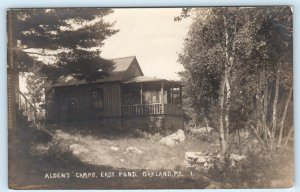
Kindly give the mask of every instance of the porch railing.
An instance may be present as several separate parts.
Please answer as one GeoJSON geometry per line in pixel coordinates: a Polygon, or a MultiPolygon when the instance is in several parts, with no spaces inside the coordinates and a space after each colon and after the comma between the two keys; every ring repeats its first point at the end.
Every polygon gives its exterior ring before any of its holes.
{"type": "Polygon", "coordinates": [[[122,115],[125,116],[139,116],[146,115],[144,116],[150,115],[167,114],[178,115],[182,115],[182,108],[178,106],[169,104],[164,104],[164,106],[161,106],[163,105],[159,103],[157,104],[145,104],[127,105],[123,105],[122,108],[122,115]]]}
{"type": "Polygon", "coordinates": [[[32,121],[35,122],[38,111],[25,95],[20,91],[18,91],[18,109],[26,116],[28,121],[32,121]]]}

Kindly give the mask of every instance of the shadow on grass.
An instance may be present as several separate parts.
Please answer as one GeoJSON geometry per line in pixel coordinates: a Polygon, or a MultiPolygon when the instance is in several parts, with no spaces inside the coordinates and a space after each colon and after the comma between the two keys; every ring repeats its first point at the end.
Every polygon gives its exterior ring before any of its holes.
{"type": "MultiPolygon", "coordinates": [[[[19,130],[15,137],[15,142],[10,142],[9,145],[10,150],[9,163],[9,187],[15,189],[160,189],[199,188],[205,188],[209,183],[201,177],[202,176],[190,178],[187,172],[184,173],[184,177],[168,177],[164,178],[158,177],[142,177],[141,173],[146,170],[132,170],[110,167],[112,166],[98,166],[85,163],[81,161],[69,151],[64,151],[56,153],[44,154],[35,154],[31,153],[31,146],[40,143],[48,143],[52,138],[48,135],[31,127],[25,130],[19,130]],[[139,177],[118,177],[118,172],[137,172],[139,177]],[[66,173],[70,174],[70,178],[49,178],[59,174],[66,173]],[[77,177],[85,173],[95,173],[96,177],[83,178],[77,177]],[[105,178],[107,177],[101,177],[101,173],[108,173],[110,172],[115,172],[115,177],[105,178]]],[[[106,137],[111,134],[110,132],[102,133],[103,129],[98,137],[106,137]]],[[[122,131],[117,134],[120,137],[127,137],[126,133],[122,131]]],[[[116,136],[115,131],[111,135],[116,136]]]]}
{"type": "Polygon", "coordinates": [[[175,130],[163,129],[158,130],[156,129],[145,129],[145,127],[125,128],[127,129],[112,127],[107,127],[100,125],[99,126],[99,121],[91,120],[84,120],[78,121],[80,120],[76,121],[69,121],[57,123],[47,123],[47,129],[50,131],[61,130],[68,133],[73,134],[79,134],[83,136],[88,136],[92,135],[96,138],[99,139],[116,140],[122,138],[144,138],[145,134],[148,135],[158,134],[158,133],[162,136],[166,136],[175,132],[175,130]]]}

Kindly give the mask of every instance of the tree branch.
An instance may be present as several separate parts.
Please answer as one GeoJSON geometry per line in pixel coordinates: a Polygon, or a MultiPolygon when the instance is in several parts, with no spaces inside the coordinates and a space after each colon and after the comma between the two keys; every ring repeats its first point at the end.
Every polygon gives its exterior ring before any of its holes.
{"type": "Polygon", "coordinates": [[[57,56],[57,54],[46,54],[34,52],[32,52],[24,50],[24,52],[28,54],[32,54],[42,56],[57,56]]]}
{"type": "Polygon", "coordinates": [[[263,148],[265,151],[266,148],[263,141],[260,137],[258,133],[257,132],[257,131],[253,125],[251,125],[251,129],[253,132],[255,136],[256,137],[263,148]]]}

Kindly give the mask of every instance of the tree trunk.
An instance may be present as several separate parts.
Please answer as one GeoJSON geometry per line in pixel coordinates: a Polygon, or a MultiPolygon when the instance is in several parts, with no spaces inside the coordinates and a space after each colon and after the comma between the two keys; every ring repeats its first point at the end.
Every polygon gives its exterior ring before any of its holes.
{"type": "Polygon", "coordinates": [[[269,89],[268,84],[268,80],[266,76],[265,70],[263,70],[264,88],[263,96],[262,97],[263,102],[263,107],[261,113],[262,111],[261,119],[262,117],[262,127],[264,136],[264,140],[265,146],[267,150],[270,150],[270,144],[269,137],[267,136],[271,135],[267,133],[269,133],[269,128],[267,124],[267,117],[266,119],[268,112],[268,105],[269,101],[268,90],[269,89]]]}
{"type": "MultiPolygon", "coordinates": [[[[230,105],[231,91],[228,78],[228,75],[225,76],[227,76],[227,77],[225,81],[226,90],[225,105],[226,106],[225,111],[224,117],[225,123],[225,133],[226,141],[229,136],[229,126],[230,122],[229,121],[230,105]]],[[[228,74],[228,71],[227,73],[228,74]]]]}
{"type": "Polygon", "coordinates": [[[262,92],[264,81],[264,77],[265,75],[263,70],[262,72],[258,72],[259,74],[258,85],[256,91],[255,100],[256,98],[255,106],[255,110],[256,126],[258,130],[260,137],[264,132],[262,124],[263,106],[263,96],[262,92]]]}
{"type": "Polygon", "coordinates": [[[280,130],[277,146],[277,148],[280,148],[281,147],[282,137],[284,125],[285,120],[287,111],[289,105],[289,101],[290,102],[293,90],[294,89],[290,88],[288,96],[285,104],[283,113],[282,118],[279,124],[280,126],[280,130]]]}
{"type": "Polygon", "coordinates": [[[275,92],[273,104],[272,119],[272,124],[271,141],[271,151],[274,152],[275,150],[275,135],[277,128],[277,107],[278,101],[279,85],[279,70],[276,75],[275,86],[275,92]]]}
{"type": "Polygon", "coordinates": [[[202,108],[201,107],[202,114],[204,117],[205,122],[206,126],[206,132],[209,133],[208,128],[208,124],[206,116],[204,113],[202,108]]]}
{"type": "Polygon", "coordinates": [[[238,146],[239,150],[239,155],[242,155],[241,147],[240,134],[240,126],[238,122],[237,134],[238,132],[238,142],[239,148],[238,146]]]}
{"type": "Polygon", "coordinates": [[[227,144],[225,136],[224,125],[223,120],[224,106],[225,88],[225,82],[227,74],[224,71],[224,74],[222,80],[220,84],[219,99],[220,108],[219,121],[219,130],[220,148],[220,154],[222,158],[225,155],[227,147],[227,144]]]}
{"type": "MultiPolygon", "coordinates": [[[[229,50],[230,45],[229,41],[229,32],[228,28],[230,24],[227,19],[225,14],[223,18],[225,33],[225,50],[224,48],[225,56],[226,60],[225,58],[224,72],[220,85],[219,100],[220,106],[219,127],[220,140],[221,150],[221,157],[225,155],[227,151],[227,145],[228,145],[227,141],[229,134],[229,125],[230,119],[229,121],[230,103],[231,94],[230,83],[229,78],[232,67],[234,63],[235,49],[235,42],[233,39],[231,43],[231,50],[229,50]],[[225,95],[225,90],[226,92],[226,98],[225,95]],[[225,126],[224,123],[224,119],[225,121],[225,126]]],[[[235,37],[236,33],[237,18],[236,17],[233,25],[234,29],[233,30],[232,37],[235,37]]]]}
{"type": "Polygon", "coordinates": [[[294,130],[293,126],[292,126],[289,131],[288,135],[284,144],[284,147],[287,148],[289,140],[294,130]]]}
{"type": "MultiPolygon", "coordinates": [[[[225,104],[225,111],[223,108],[224,113],[225,127],[224,125],[225,139],[226,141],[229,135],[229,126],[230,122],[229,117],[230,109],[230,105],[231,91],[230,84],[229,80],[232,67],[234,63],[235,49],[235,42],[236,41],[232,40],[231,51],[230,53],[229,47],[230,49],[229,37],[229,32],[228,27],[229,25],[226,16],[223,16],[225,32],[225,56],[226,60],[225,61],[225,65],[224,70],[225,68],[224,75],[224,85],[224,95],[223,93],[224,97],[226,91],[225,104]]],[[[235,37],[236,31],[237,20],[236,17],[233,26],[234,28],[232,36],[235,37]]],[[[223,104],[224,106],[224,102],[223,100],[223,104]]]]}

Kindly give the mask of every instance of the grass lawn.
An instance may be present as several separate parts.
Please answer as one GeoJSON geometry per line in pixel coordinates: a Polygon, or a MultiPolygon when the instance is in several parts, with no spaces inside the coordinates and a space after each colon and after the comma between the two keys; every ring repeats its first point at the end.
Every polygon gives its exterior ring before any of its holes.
{"type": "MultiPolygon", "coordinates": [[[[136,130],[127,131],[90,129],[79,127],[81,126],[59,125],[51,125],[48,129],[53,133],[53,137],[47,142],[29,142],[28,145],[21,145],[17,147],[22,153],[14,158],[23,160],[12,166],[15,180],[18,184],[17,188],[28,189],[54,188],[67,189],[75,188],[79,189],[86,188],[108,188],[112,189],[123,188],[204,188],[215,182],[219,183],[217,188],[253,188],[276,187],[287,187],[292,185],[293,171],[293,159],[290,158],[293,151],[284,152],[272,157],[262,153],[259,149],[259,144],[252,138],[242,138],[240,146],[235,141],[234,134],[231,135],[232,139],[230,153],[238,154],[240,149],[242,154],[246,156],[246,162],[241,166],[237,166],[233,168],[229,166],[226,171],[218,169],[213,169],[213,172],[206,172],[198,171],[195,177],[189,176],[189,171],[196,171],[191,168],[187,168],[184,160],[186,152],[199,152],[216,154],[219,148],[218,133],[216,132],[200,134],[185,133],[185,140],[171,147],[161,144],[160,141],[165,136],[158,133],[152,134],[136,130]],[[72,174],[79,172],[122,171],[167,171],[165,170],[182,171],[185,177],[173,178],[164,178],[156,177],[150,178],[140,177],[136,179],[116,178],[112,180],[100,180],[95,178],[89,179],[71,178],[67,180],[56,179],[48,180],[44,178],[45,173],[68,172],[72,174]],[[125,153],[129,146],[138,149],[142,153],[125,153]],[[29,150],[25,147],[30,146],[29,150]]],[[[30,134],[26,136],[22,135],[21,138],[31,138],[30,134]]],[[[27,139],[19,143],[26,143],[27,139]]]]}
{"type": "MultiPolygon", "coordinates": [[[[58,130],[60,131],[55,131],[54,138],[54,142],[59,142],[61,150],[69,150],[71,145],[76,144],[81,148],[86,150],[78,150],[78,153],[75,152],[77,157],[83,162],[89,164],[99,166],[99,165],[110,166],[115,168],[138,169],[148,169],[152,170],[171,169],[171,170],[178,169],[185,169],[186,167],[184,160],[185,152],[192,151],[213,152],[217,150],[219,145],[217,140],[212,138],[217,138],[215,134],[207,136],[205,142],[199,142],[199,137],[191,134],[186,134],[185,141],[172,147],[164,145],[159,142],[163,137],[161,134],[148,134],[143,132],[133,135],[132,133],[122,134],[118,134],[115,138],[111,133],[99,132],[96,134],[89,134],[85,132],[81,133],[74,131],[58,130]],[[140,154],[124,153],[128,147],[134,147],[143,152],[140,154]],[[119,150],[111,150],[115,147],[119,150]]],[[[36,146],[38,150],[47,150],[51,143],[44,146],[36,146]]]]}

